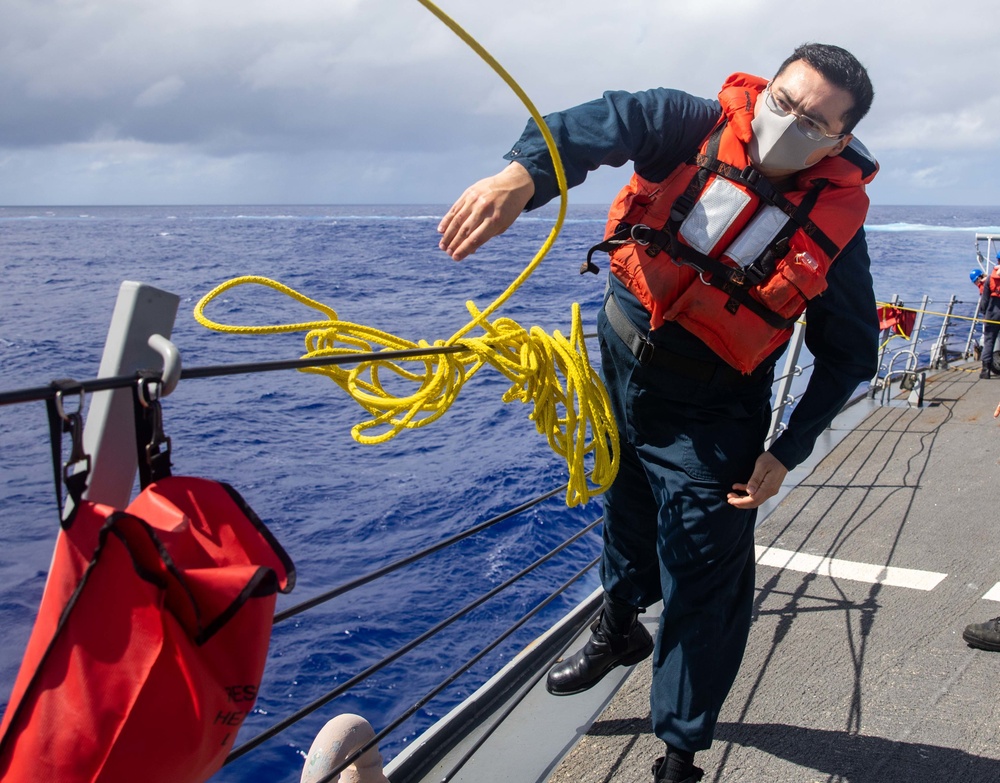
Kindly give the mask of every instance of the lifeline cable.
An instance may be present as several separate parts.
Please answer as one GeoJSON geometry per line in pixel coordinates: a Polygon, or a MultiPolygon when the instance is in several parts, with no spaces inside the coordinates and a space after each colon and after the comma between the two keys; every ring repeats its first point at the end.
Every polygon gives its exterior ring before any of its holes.
{"type": "MultiPolygon", "coordinates": [[[[963,320],[975,322],[983,324],[996,323],[1000,322],[982,318],[977,315],[967,316],[951,313],[944,313],[920,308],[908,307],[897,303],[877,301],[876,305],[880,310],[889,309],[904,312],[942,317],[951,320],[963,320]]],[[[899,336],[909,341],[912,335],[906,333],[899,324],[894,324],[887,328],[891,332],[878,348],[880,352],[894,339],[899,336]]],[[[880,332],[886,330],[880,328],[880,332]]]]}
{"type": "MultiPolygon", "coordinates": [[[[310,367],[302,371],[326,375],[356,400],[373,418],[352,426],[351,436],[361,444],[383,443],[405,429],[421,427],[441,417],[457,396],[464,382],[488,363],[512,382],[502,401],[534,402],[530,417],[553,450],[565,459],[569,473],[566,502],[569,507],[583,503],[610,487],[619,465],[618,435],[606,389],[588,360],[579,305],[573,303],[569,339],[556,330],[551,336],[537,326],[528,331],[509,318],[488,319],[534,271],[551,248],[562,227],[567,209],[568,191],[563,165],[550,130],[529,98],[502,66],[470,35],[429,0],[417,0],[489,64],[523,102],[542,133],[551,157],[560,195],[560,209],[554,226],[533,259],[501,295],[482,311],[471,301],[465,302],[472,319],[446,341],[434,341],[433,347],[460,346],[468,350],[453,354],[424,357],[413,361],[422,366],[422,373],[385,358],[361,362],[351,371],[338,366],[310,367]],[[410,395],[396,396],[383,387],[381,371],[418,386],[410,395]],[[592,484],[588,481],[585,458],[593,454],[592,484]],[[467,337],[477,326],[485,332],[484,337],[467,337]]],[[[206,294],[195,307],[194,318],[206,328],[229,333],[262,334],[306,331],[306,358],[377,350],[373,346],[389,351],[431,347],[426,341],[412,342],[373,328],[340,320],[336,311],[276,281],[260,276],[242,276],[227,281],[206,294]],[[327,320],[268,326],[229,326],[212,321],[203,314],[208,303],[224,292],[242,284],[257,284],[272,288],[323,314],[327,320]]]]}
{"type": "Polygon", "coordinates": [[[895,304],[888,302],[876,301],[877,307],[891,307],[901,311],[917,313],[922,313],[926,315],[937,316],[954,320],[976,321],[980,323],[1000,323],[1000,322],[982,318],[977,315],[971,316],[966,316],[953,313],[939,312],[927,309],[912,307],[908,307],[901,304],[895,304]]]}

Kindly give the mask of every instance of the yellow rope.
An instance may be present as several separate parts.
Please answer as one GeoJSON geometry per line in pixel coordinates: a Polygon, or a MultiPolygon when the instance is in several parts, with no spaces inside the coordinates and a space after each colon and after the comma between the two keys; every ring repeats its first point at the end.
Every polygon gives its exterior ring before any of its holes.
{"type": "MultiPolygon", "coordinates": [[[[977,321],[984,324],[989,323],[1000,323],[1000,322],[981,318],[974,316],[964,316],[951,313],[943,313],[917,308],[906,307],[902,305],[886,302],[876,301],[877,307],[890,307],[902,311],[921,313],[948,318],[955,320],[962,320],[977,321]]],[[[897,337],[901,337],[907,340],[911,337],[906,334],[898,324],[893,326],[894,332],[889,334],[886,340],[880,344],[879,351],[883,350],[891,341],[897,337]]]]}
{"type": "MultiPolygon", "coordinates": [[[[565,219],[568,189],[559,153],[548,127],[526,94],[490,54],[429,0],[418,0],[485,60],[521,99],[543,134],[551,156],[560,193],[560,211],[548,238],[525,269],[494,302],[481,311],[471,300],[465,303],[472,319],[447,340],[434,342],[432,346],[461,346],[462,352],[397,361],[374,358],[348,370],[340,366],[309,367],[305,371],[329,376],[369,413],[372,418],[354,425],[350,434],[361,444],[383,443],[405,429],[419,428],[441,417],[457,396],[463,384],[485,364],[493,366],[512,383],[502,400],[534,404],[530,417],[556,453],[566,460],[569,475],[566,502],[570,507],[585,502],[610,487],[619,465],[618,436],[607,392],[588,359],[579,305],[573,303],[569,339],[556,330],[551,337],[537,326],[528,331],[509,318],[488,319],[534,271],[553,245],[565,219]],[[584,459],[593,457],[593,472],[588,482],[584,459]],[[467,336],[477,327],[485,333],[480,337],[467,336]],[[396,395],[401,387],[409,393],[396,395]]],[[[431,347],[425,340],[413,342],[370,327],[340,320],[335,310],[267,277],[245,276],[228,280],[205,295],[194,308],[194,319],[207,328],[229,333],[264,334],[306,331],[306,358],[431,347]],[[206,305],[224,292],[244,284],[258,284],[272,288],[325,315],[325,320],[266,326],[236,326],[217,323],[203,315],[206,305]]]]}

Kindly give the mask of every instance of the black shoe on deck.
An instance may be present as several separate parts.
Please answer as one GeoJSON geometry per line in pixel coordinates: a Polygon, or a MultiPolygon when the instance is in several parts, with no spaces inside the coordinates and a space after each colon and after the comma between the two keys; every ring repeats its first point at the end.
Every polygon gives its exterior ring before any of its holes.
{"type": "Polygon", "coordinates": [[[1000,617],[981,623],[968,625],[963,633],[963,638],[971,647],[992,651],[1000,651],[1000,617]]]}
{"type": "Polygon", "coordinates": [[[634,665],[652,654],[654,644],[650,634],[638,620],[634,621],[628,633],[623,635],[609,633],[602,624],[603,612],[591,626],[592,635],[582,650],[552,667],[547,676],[546,688],[552,695],[571,695],[585,691],[597,683],[614,667],[634,665]]]}
{"type": "Polygon", "coordinates": [[[684,764],[682,769],[665,763],[665,756],[656,759],[652,768],[654,778],[652,783],[697,783],[702,780],[704,773],[702,769],[692,764],[684,764]]]}
{"type": "Polygon", "coordinates": [[[981,371],[979,377],[981,379],[991,379],[991,370],[984,367],[981,371]]]}

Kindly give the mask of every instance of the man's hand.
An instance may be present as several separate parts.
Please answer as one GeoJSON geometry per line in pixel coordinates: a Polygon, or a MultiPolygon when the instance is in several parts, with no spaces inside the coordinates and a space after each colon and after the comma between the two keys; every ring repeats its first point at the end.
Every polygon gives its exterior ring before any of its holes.
{"type": "Polygon", "coordinates": [[[475,251],[491,238],[504,232],[518,217],[534,193],[534,182],[526,169],[518,163],[513,162],[498,174],[479,181],[468,188],[445,215],[437,230],[443,235],[438,246],[456,261],[462,260],[475,251]]]}
{"type": "Polygon", "coordinates": [[[764,452],[756,460],[754,470],[752,475],[746,484],[733,484],[734,491],[727,494],[729,504],[742,509],[755,509],[778,492],[789,470],[768,452],[764,452]]]}
{"type": "Polygon", "coordinates": [[[1000,417],[1000,405],[999,403],[993,415],[994,419],[1000,417]]]}

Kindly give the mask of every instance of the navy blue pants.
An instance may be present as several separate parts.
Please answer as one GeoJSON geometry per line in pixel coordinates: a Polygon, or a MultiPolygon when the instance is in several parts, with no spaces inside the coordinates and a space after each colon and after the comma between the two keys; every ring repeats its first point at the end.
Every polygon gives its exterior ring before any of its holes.
{"type": "Polygon", "coordinates": [[[756,510],[737,510],[725,500],[734,483],[746,483],[762,450],[770,415],[770,374],[761,379],[717,384],[700,382],[657,366],[640,364],[608,324],[603,308],[598,315],[603,375],[620,432],[621,468],[612,486],[605,494],[601,576],[604,589],[617,599],[641,608],[664,600],[653,659],[651,710],[654,734],[672,746],[693,752],[710,747],[720,710],[740,667],[748,636],[755,585],[753,539],[756,510]]]}
{"type": "Polygon", "coordinates": [[[990,323],[985,323],[983,327],[983,343],[981,355],[982,363],[983,368],[992,370],[994,352],[996,349],[997,338],[1000,333],[1000,323],[994,322],[1000,319],[1000,313],[988,316],[991,321],[990,323]]]}

